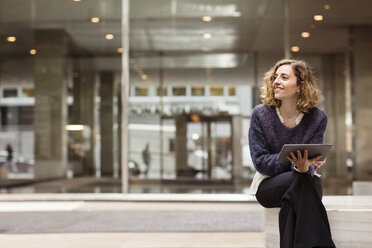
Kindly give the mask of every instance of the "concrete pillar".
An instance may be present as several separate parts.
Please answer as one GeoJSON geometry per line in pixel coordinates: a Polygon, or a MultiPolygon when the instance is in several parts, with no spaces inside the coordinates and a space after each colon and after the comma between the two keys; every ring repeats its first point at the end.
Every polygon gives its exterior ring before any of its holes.
{"type": "Polygon", "coordinates": [[[333,149],[329,153],[327,157],[327,165],[323,167],[322,175],[324,175],[328,178],[348,179],[350,175],[347,169],[346,162],[347,155],[346,150],[346,125],[345,121],[346,115],[346,110],[345,77],[345,67],[346,65],[345,56],[341,54],[342,55],[323,55],[321,61],[322,79],[320,83],[321,84],[324,98],[324,104],[325,110],[328,116],[328,124],[325,139],[325,143],[330,143],[334,145],[333,149]]]}
{"type": "Polygon", "coordinates": [[[243,120],[242,116],[232,116],[232,163],[233,169],[232,167],[233,179],[234,183],[241,183],[241,182],[243,178],[243,173],[244,171],[242,159],[242,150],[243,138],[242,131],[243,125],[242,125],[243,120]]]}
{"type": "Polygon", "coordinates": [[[100,73],[100,100],[101,98],[100,107],[100,118],[101,140],[101,174],[107,176],[114,176],[114,76],[113,72],[104,71],[100,73]]]}
{"type": "Polygon", "coordinates": [[[372,73],[371,69],[372,53],[372,26],[362,26],[360,27],[355,27],[351,30],[353,58],[353,66],[354,70],[351,76],[352,78],[352,85],[354,93],[354,102],[355,148],[355,179],[360,180],[372,180],[372,155],[371,151],[372,143],[372,102],[371,98],[372,86],[372,73]]]}
{"type": "Polygon", "coordinates": [[[35,102],[34,117],[35,141],[35,158],[36,162],[35,169],[35,178],[40,179],[64,177],[67,169],[67,134],[65,128],[67,121],[67,105],[66,101],[67,93],[67,82],[71,77],[67,57],[67,36],[63,30],[37,30],[35,33],[35,40],[37,52],[34,63],[35,102]]]}
{"type": "Polygon", "coordinates": [[[184,176],[189,174],[188,160],[187,141],[187,119],[186,115],[180,115],[176,117],[176,143],[175,147],[176,153],[176,173],[177,177],[184,177],[184,176]]]}

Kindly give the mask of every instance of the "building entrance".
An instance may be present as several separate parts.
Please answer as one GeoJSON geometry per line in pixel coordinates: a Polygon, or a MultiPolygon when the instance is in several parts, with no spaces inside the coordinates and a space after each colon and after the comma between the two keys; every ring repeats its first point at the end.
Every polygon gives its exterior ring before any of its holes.
{"type": "Polygon", "coordinates": [[[210,116],[194,114],[189,114],[176,117],[176,170],[177,178],[188,177],[192,177],[196,179],[222,179],[227,180],[232,179],[232,124],[231,116],[210,116]]]}

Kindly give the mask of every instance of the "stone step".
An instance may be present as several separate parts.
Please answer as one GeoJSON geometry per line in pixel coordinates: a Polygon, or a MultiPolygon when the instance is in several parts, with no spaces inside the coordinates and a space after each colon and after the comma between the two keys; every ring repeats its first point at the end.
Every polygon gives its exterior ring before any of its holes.
{"type": "MultiPolygon", "coordinates": [[[[372,243],[372,196],[325,196],[323,199],[323,203],[326,207],[332,234],[333,240],[337,248],[370,248],[372,243]]],[[[279,208],[272,208],[270,209],[265,209],[265,243],[267,248],[279,248],[279,233],[278,220],[279,208]]]]}

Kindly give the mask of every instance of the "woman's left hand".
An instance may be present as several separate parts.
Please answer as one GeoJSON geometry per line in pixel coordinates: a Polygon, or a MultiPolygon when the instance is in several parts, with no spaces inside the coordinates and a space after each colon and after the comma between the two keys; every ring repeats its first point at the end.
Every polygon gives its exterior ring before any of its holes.
{"type": "Polygon", "coordinates": [[[304,155],[303,157],[300,150],[297,150],[297,158],[291,151],[291,157],[287,156],[286,158],[294,164],[299,171],[304,173],[308,171],[309,169],[310,164],[312,164],[316,167],[318,168],[322,166],[325,162],[326,161],[319,161],[317,160],[321,158],[321,155],[319,155],[311,159],[308,159],[308,150],[304,150],[304,155]]]}

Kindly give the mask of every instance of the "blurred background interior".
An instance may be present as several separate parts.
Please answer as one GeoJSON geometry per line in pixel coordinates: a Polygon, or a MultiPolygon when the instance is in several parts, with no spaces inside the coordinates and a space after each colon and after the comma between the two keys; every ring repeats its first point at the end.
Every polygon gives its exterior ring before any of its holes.
{"type": "Polygon", "coordinates": [[[372,1],[356,0],[131,0],[0,0],[0,185],[2,193],[76,192],[109,193],[127,191],[131,193],[246,193],[255,170],[249,155],[248,132],[251,110],[260,103],[259,90],[263,75],[277,60],[286,57],[304,59],[312,65],[323,92],[321,107],[327,112],[329,119],[325,142],[335,144],[321,173],[326,194],[352,194],[351,186],[352,180],[372,180],[372,121],[372,102],[369,95],[372,90],[372,14],[372,1]],[[128,142],[128,153],[124,148],[124,141],[128,142]]]}

